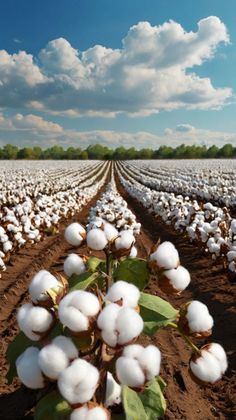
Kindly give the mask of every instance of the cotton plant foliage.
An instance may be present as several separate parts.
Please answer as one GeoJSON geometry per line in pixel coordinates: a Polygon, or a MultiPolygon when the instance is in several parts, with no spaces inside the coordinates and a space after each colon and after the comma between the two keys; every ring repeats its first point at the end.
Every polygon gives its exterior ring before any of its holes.
{"type": "MultiPolygon", "coordinates": [[[[199,349],[194,340],[210,336],[213,326],[213,319],[205,305],[195,300],[185,303],[178,311],[167,301],[144,292],[139,288],[148,286],[148,275],[168,294],[182,292],[190,283],[190,274],[181,264],[177,248],[170,242],[156,243],[145,261],[137,257],[133,249],[140,227],[125,205],[123,213],[119,206],[120,200],[112,182],[107,189],[90,216],[86,230],[80,223],[74,222],[65,229],[65,239],[75,247],[87,245],[89,257],[84,257],[77,249],[64,260],[64,271],[67,278],[41,270],[33,276],[29,288],[31,302],[23,305],[17,313],[17,319],[21,332],[10,345],[7,354],[10,365],[10,373],[13,378],[16,373],[24,385],[33,389],[40,389],[50,385],[60,400],[60,404],[51,403],[56,416],[61,406],[66,407],[69,420],[110,420],[116,414],[132,415],[132,418],[138,418],[141,409],[148,419],[158,418],[157,413],[165,411],[163,388],[160,384],[161,352],[155,345],[140,345],[140,335],[158,333],[158,329],[166,327],[175,329],[188,343],[192,352],[189,364],[189,370],[192,377],[200,383],[213,383],[221,378],[227,368],[227,357],[222,347],[217,343],[206,344],[199,349]],[[157,406],[153,406],[151,401],[154,395],[157,406]],[[99,257],[93,255],[93,251],[100,251],[99,257]],[[121,277],[117,279],[117,272],[121,277]]],[[[40,413],[37,405],[36,414],[40,413]]],[[[45,403],[43,398],[39,404],[45,403]]]]}

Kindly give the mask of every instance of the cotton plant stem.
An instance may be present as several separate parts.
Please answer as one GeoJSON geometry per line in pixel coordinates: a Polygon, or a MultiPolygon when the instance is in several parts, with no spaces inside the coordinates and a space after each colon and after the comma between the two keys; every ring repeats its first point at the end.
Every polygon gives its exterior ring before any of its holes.
{"type": "Polygon", "coordinates": [[[112,257],[109,251],[107,250],[105,251],[106,259],[106,290],[107,288],[106,292],[111,287],[112,283],[111,270],[112,272],[112,257]]]}
{"type": "Polygon", "coordinates": [[[178,324],[176,324],[172,322],[171,322],[167,325],[169,326],[176,329],[185,341],[192,349],[195,353],[199,353],[200,351],[198,347],[184,334],[181,332],[177,325],[178,324]]]}

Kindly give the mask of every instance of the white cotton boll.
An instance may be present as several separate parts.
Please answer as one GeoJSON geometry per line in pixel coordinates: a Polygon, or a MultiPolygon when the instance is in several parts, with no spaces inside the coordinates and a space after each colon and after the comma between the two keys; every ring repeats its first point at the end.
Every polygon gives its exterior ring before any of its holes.
{"type": "Polygon", "coordinates": [[[132,344],[125,347],[122,354],[123,356],[135,359],[138,359],[141,354],[142,354],[144,347],[138,344],[132,344]]]}
{"type": "Polygon", "coordinates": [[[45,270],[41,270],[34,276],[30,284],[29,289],[29,293],[34,303],[47,300],[48,298],[46,291],[51,288],[55,288],[60,286],[60,284],[56,278],[49,272],[45,270]]]}
{"type": "Polygon", "coordinates": [[[107,372],[106,392],[106,394],[105,405],[108,407],[112,406],[116,404],[120,404],[121,402],[121,387],[115,380],[113,376],[110,372],[107,372]]]}
{"type": "Polygon", "coordinates": [[[150,255],[150,261],[154,261],[157,263],[158,267],[166,269],[172,269],[176,268],[179,264],[179,255],[177,250],[174,245],[170,242],[167,241],[160,244],[155,252],[150,255]]]}
{"type": "Polygon", "coordinates": [[[134,246],[132,246],[129,256],[132,258],[136,258],[138,253],[137,248],[134,246]]]}
{"type": "Polygon", "coordinates": [[[116,364],[116,374],[119,381],[122,385],[127,385],[131,387],[136,388],[141,387],[145,382],[145,376],[137,360],[127,357],[122,356],[117,359],[116,364]]]}
{"type": "Polygon", "coordinates": [[[39,356],[38,362],[41,370],[44,374],[47,377],[51,379],[56,380],[61,372],[66,368],[68,367],[69,363],[69,361],[66,355],[63,351],[63,350],[53,344],[48,344],[50,345],[47,345],[40,351],[39,356]]]}
{"type": "Polygon", "coordinates": [[[110,304],[106,306],[105,307],[101,312],[97,320],[97,324],[99,328],[99,329],[104,330],[111,330],[109,331],[115,330],[116,321],[118,314],[120,310],[120,306],[114,303],[115,304],[110,304]]]}
{"type": "Polygon", "coordinates": [[[227,357],[224,349],[220,344],[216,343],[210,343],[210,345],[208,345],[208,351],[212,354],[213,354],[215,358],[219,361],[221,366],[221,370],[222,374],[225,372],[228,366],[227,357]]]}
{"type": "Polygon", "coordinates": [[[155,376],[159,375],[160,369],[161,358],[161,354],[158,348],[152,345],[150,345],[145,348],[144,348],[142,353],[138,356],[138,361],[141,367],[142,368],[146,375],[146,379],[148,380],[152,380],[155,376]]]}
{"type": "Polygon", "coordinates": [[[64,270],[65,274],[69,277],[73,274],[75,274],[79,275],[87,270],[83,260],[79,255],[75,254],[71,254],[65,259],[64,264],[64,270]]]}
{"type": "Polygon", "coordinates": [[[122,306],[126,306],[128,307],[135,308],[138,304],[138,303],[140,296],[140,292],[138,288],[134,285],[121,280],[120,280],[116,282],[109,288],[107,295],[105,296],[105,300],[107,300],[111,302],[116,302],[121,300],[122,298],[122,306]]]}
{"type": "Polygon", "coordinates": [[[110,241],[114,239],[114,238],[118,236],[118,232],[116,228],[111,224],[107,222],[105,222],[104,225],[104,232],[107,240],[110,241]]]}
{"type": "Polygon", "coordinates": [[[108,413],[101,407],[97,407],[89,409],[86,418],[86,420],[108,420],[108,413]]]}
{"type": "Polygon", "coordinates": [[[174,289],[178,291],[183,291],[189,284],[191,280],[190,274],[187,269],[182,266],[177,267],[179,268],[164,271],[163,274],[170,282],[174,289]]]}
{"type": "Polygon", "coordinates": [[[29,347],[17,358],[16,362],[16,366],[17,374],[23,384],[29,388],[34,389],[43,388],[45,385],[43,376],[39,367],[38,360],[39,350],[35,347],[29,347]]]}
{"type": "Polygon", "coordinates": [[[66,228],[64,236],[65,236],[66,241],[70,244],[74,246],[80,246],[85,238],[86,236],[86,232],[82,225],[80,225],[80,224],[75,222],[71,224],[66,228]]]}
{"type": "Polygon", "coordinates": [[[227,368],[227,358],[223,347],[216,343],[211,343],[202,347],[200,351],[200,355],[194,355],[190,362],[190,368],[195,377],[204,382],[208,382],[213,383],[220,379],[225,372],[227,368]]]}
{"type": "Polygon", "coordinates": [[[115,247],[117,250],[124,249],[130,249],[135,241],[135,239],[133,235],[128,231],[124,230],[126,231],[121,231],[118,238],[115,241],[115,247]]]}
{"type": "Polygon", "coordinates": [[[99,380],[99,371],[92,365],[86,361],[82,359],[75,359],[68,368],[64,369],[59,376],[58,381],[58,387],[60,392],[65,399],[71,404],[84,403],[90,400],[93,396],[96,389],[97,384],[99,380]]]}
{"type": "Polygon", "coordinates": [[[3,248],[4,253],[5,253],[9,252],[12,248],[12,242],[10,241],[6,241],[5,243],[4,241],[3,248]]]}
{"type": "Polygon", "coordinates": [[[86,405],[72,411],[71,415],[70,416],[70,420],[87,420],[88,407],[86,405]]]}
{"type": "Polygon", "coordinates": [[[236,219],[233,219],[231,222],[230,228],[235,235],[236,233],[236,219]]]}
{"type": "Polygon", "coordinates": [[[46,309],[42,307],[38,306],[34,306],[29,303],[23,305],[19,310],[17,314],[17,320],[19,327],[24,333],[27,337],[34,341],[40,340],[41,336],[49,330],[53,323],[53,317],[51,313],[46,309]]]}
{"type": "Polygon", "coordinates": [[[191,332],[204,332],[212,329],[214,323],[213,319],[209,313],[207,306],[201,302],[197,301],[193,301],[188,305],[187,310],[186,317],[188,321],[189,328],[191,332]]]}
{"type": "Polygon", "coordinates": [[[91,230],[90,230],[87,235],[87,244],[90,249],[95,250],[103,250],[106,246],[108,242],[104,232],[103,230],[96,228],[91,230]]]}
{"type": "Polygon", "coordinates": [[[140,335],[143,329],[143,320],[139,314],[134,310],[132,308],[126,307],[128,308],[121,308],[121,309],[118,315],[116,323],[116,329],[117,329],[119,333],[118,338],[118,343],[119,345],[123,345],[129,342],[140,335]]]}
{"type": "Polygon", "coordinates": [[[91,293],[84,291],[73,291],[75,292],[68,293],[60,302],[58,310],[58,315],[60,320],[62,324],[66,326],[71,330],[75,332],[87,331],[90,325],[89,321],[89,317],[93,317],[98,313],[100,309],[100,305],[99,301],[97,297],[91,293]]]}
{"type": "Polygon", "coordinates": [[[70,338],[61,335],[56,337],[55,337],[52,342],[52,344],[56,345],[59,348],[66,354],[69,360],[72,360],[77,358],[78,356],[78,350],[73,342],[70,338]]]}

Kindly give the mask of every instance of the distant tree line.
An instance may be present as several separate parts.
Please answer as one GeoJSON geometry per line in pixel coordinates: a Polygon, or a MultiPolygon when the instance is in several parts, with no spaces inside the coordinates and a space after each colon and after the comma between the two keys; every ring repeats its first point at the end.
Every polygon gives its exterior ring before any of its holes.
{"type": "Polygon", "coordinates": [[[140,150],[136,150],[134,147],[130,148],[119,147],[115,149],[111,149],[105,146],[99,144],[91,145],[84,149],[72,147],[65,149],[60,146],[54,146],[46,149],[42,149],[38,146],[34,147],[29,147],[19,148],[11,144],[5,144],[0,150],[0,159],[18,160],[23,159],[34,160],[38,159],[43,160],[51,159],[56,160],[84,160],[88,159],[111,160],[138,159],[193,159],[216,158],[236,158],[236,147],[230,144],[227,144],[220,148],[216,146],[212,146],[208,148],[205,146],[197,146],[195,145],[187,146],[183,144],[175,148],[168,146],[162,146],[155,150],[148,148],[144,148],[140,150]]]}

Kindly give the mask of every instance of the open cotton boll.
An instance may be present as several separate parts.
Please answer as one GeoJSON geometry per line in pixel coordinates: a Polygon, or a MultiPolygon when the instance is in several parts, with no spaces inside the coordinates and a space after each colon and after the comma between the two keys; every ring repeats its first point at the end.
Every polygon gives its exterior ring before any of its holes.
{"type": "Polygon", "coordinates": [[[134,244],[135,240],[134,236],[129,231],[125,230],[126,231],[121,231],[118,238],[115,241],[115,247],[117,250],[126,249],[131,249],[132,245],[134,244]]]}
{"type": "Polygon", "coordinates": [[[86,404],[80,408],[76,409],[72,412],[70,416],[70,420],[110,420],[110,413],[104,408],[100,406],[93,407],[89,408],[86,404]]]}
{"type": "Polygon", "coordinates": [[[95,367],[86,361],[82,359],[77,359],[72,362],[70,366],[63,370],[60,374],[58,380],[58,387],[61,394],[70,404],[84,403],[90,400],[93,396],[95,392],[99,379],[99,372],[96,367],[95,367]]]}
{"type": "Polygon", "coordinates": [[[96,228],[91,230],[90,230],[87,235],[87,244],[90,249],[95,250],[103,250],[106,246],[108,242],[108,241],[105,234],[103,230],[96,228]]]}
{"type": "Polygon", "coordinates": [[[110,372],[107,372],[106,392],[105,405],[105,406],[109,407],[114,405],[116,404],[120,404],[121,402],[121,387],[115,380],[113,376],[110,372]]]}
{"type": "Polygon", "coordinates": [[[65,259],[64,264],[64,270],[65,274],[69,277],[73,274],[75,274],[79,275],[84,272],[86,271],[86,266],[85,266],[83,258],[82,259],[79,255],[72,253],[65,259]]]}
{"type": "Polygon", "coordinates": [[[134,246],[132,246],[129,256],[132,258],[138,257],[137,256],[138,252],[136,247],[134,246]]]}
{"type": "Polygon", "coordinates": [[[60,282],[49,272],[45,270],[41,270],[34,276],[30,284],[29,289],[29,293],[34,303],[41,303],[44,301],[48,300],[47,290],[54,288],[60,287],[62,286],[60,282]]]}
{"type": "Polygon", "coordinates": [[[89,330],[90,326],[90,318],[96,316],[100,310],[100,304],[98,298],[94,294],[84,291],[79,290],[68,293],[61,301],[59,305],[58,312],[59,318],[62,324],[66,326],[71,330],[75,332],[80,332],[89,330]]]}
{"type": "Polygon", "coordinates": [[[156,263],[157,267],[164,269],[174,269],[178,267],[179,263],[179,255],[177,250],[174,245],[170,242],[166,241],[166,242],[161,243],[154,252],[150,254],[150,261],[156,263]]]}
{"type": "Polygon", "coordinates": [[[124,345],[128,343],[139,336],[143,329],[143,321],[141,317],[134,309],[127,307],[122,307],[114,303],[111,303],[104,308],[100,314],[97,321],[97,325],[101,330],[101,334],[104,341],[111,347],[115,347],[118,345],[124,345]]]}
{"type": "Polygon", "coordinates": [[[214,322],[213,319],[209,313],[207,306],[201,302],[197,301],[192,301],[187,307],[186,318],[188,322],[188,325],[190,333],[201,333],[201,336],[207,336],[211,334],[211,330],[214,322]]]}
{"type": "Polygon", "coordinates": [[[159,286],[161,289],[167,293],[179,293],[184,290],[186,289],[186,288],[189,284],[191,280],[190,274],[187,269],[182,266],[179,266],[175,269],[165,270],[159,280],[159,286]]]}
{"type": "Polygon", "coordinates": [[[44,379],[39,366],[38,361],[39,350],[35,347],[29,347],[17,358],[16,363],[16,368],[17,374],[23,384],[29,388],[33,389],[37,389],[45,387],[44,379]]]}
{"type": "Polygon", "coordinates": [[[109,288],[108,292],[105,297],[105,300],[116,303],[117,302],[119,302],[122,298],[122,303],[121,301],[122,306],[126,306],[128,307],[135,308],[138,304],[138,303],[140,296],[140,292],[138,288],[134,285],[121,280],[120,280],[116,282],[109,288]]]}
{"type": "Polygon", "coordinates": [[[86,232],[82,225],[80,225],[80,224],[76,222],[71,224],[66,228],[64,236],[65,236],[66,241],[70,244],[74,246],[80,246],[85,238],[86,238],[86,232]]]}
{"type": "Polygon", "coordinates": [[[106,238],[108,241],[112,241],[114,238],[118,236],[118,232],[116,228],[111,224],[107,222],[105,222],[104,225],[104,231],[106,238]]]}
{"type": "Polygon", "coordinates": [[[139,345],[133,344],[135,345],[130,345],[125,347],[123,351],[123,356],[128,357],[126,358],[136,359],[145,374],[146,380],[152,380],[155,376],[159,375],[160,370],[161,356],[160,350],[156,347],[152,345],[145,347],[139,345]]]}
{"type": "Polygon", "coordinates": [[[220,379],[225,372],[227,368],[227,358],[224,349],[219,344],[215,343],[211,343],[202,347],[199,354],[194,354],[190,361],[190,369],[192,373],[196,378],[202,382],[208,383],[214,383],[220,379]]]}
{"type": "Polygon", "coordinates": [[[68,367],[70,362],[78,357],[78,351],[71,339],[64,336],[58,336],[53,340],[51,344],[47,345],[40,350],[39,357],[39,364],[40,368],[47,378],[56,380],[61,372],[68,367]]]}
{"type": "Polygon", "coordinates": [[[116,364],[116,374],[119,381],[122,385],[127,385],[131,387],[136,388],[143,386],[145,382],[145,375],[139,364],[137,360],[127,357],[122,356],[117,359],[116,364]]]}
{"type": "Polygon", "coordinates": [[[32,304],[28,303],[22,306],[19,310],[17,314],[17,320],[19,327],[24,333],[27,337],[34,341],[37,341],[41,339],[43,335],[47,334],[51,328],[54,322],[54,319],[51,313],[46,309],[42,307],[38,306],[33,306],[32,304]]]}

